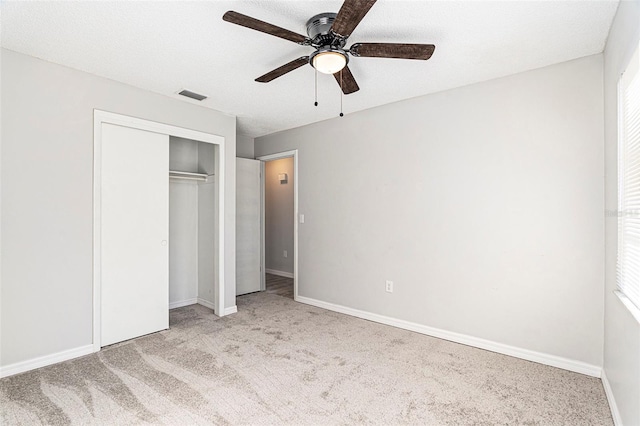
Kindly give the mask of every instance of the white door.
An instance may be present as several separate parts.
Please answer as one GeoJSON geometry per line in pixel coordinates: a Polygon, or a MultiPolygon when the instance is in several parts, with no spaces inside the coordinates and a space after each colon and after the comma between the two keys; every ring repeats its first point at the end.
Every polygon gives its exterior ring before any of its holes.
{"type": "Polygon", "coordinates": [[[168,328],[168,234],[169,190],[168,186],[169,154],[169,136],[151,132],[108,124],[102,124],[101,185],[101,347],[168,328]]]}
{"type": "Polygon", "coordinates": [[[240,295],[260,291],[261,287],[260,267],[261,257],[261,230],[260,226],[261,216],[261,183],[260,179],[261,161],[237,158],[236,163],[236,285],[236,295],[240,295]]]}

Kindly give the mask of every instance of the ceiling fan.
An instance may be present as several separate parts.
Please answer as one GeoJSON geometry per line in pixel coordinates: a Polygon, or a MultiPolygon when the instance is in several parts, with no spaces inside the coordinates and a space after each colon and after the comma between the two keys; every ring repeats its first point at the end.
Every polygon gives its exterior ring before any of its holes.
{"type": "Polygon", "coordinates": [[[432,55],[436,47],[430,44],[372,43],[356,43],[345,49],[346,41],[377,0],[345,0],[338,13],[327,12],[316,15],[309,19],[306,24],[308,37],[234,11],[228,11],[222,16],[225,21],[266,33],[306,46],[314,47],[315,51],[308,56],[303,56],[277,68],[259,77],[255,81],[265,83],[269,82],[308,63],[321,73],[334,75],[344,94],[352,94],[360,89],[347,64],[350,56],[428,60],[432,55]]]}

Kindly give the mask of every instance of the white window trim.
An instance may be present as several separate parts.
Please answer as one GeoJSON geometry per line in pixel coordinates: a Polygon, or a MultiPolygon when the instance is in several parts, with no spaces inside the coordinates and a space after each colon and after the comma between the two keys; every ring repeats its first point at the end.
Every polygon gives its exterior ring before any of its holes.
{"type": "MultiPolygon", "coordinates": [[[[617,211],[619,216],[626,213],[620,210],[620,190],[622,183],[620,179],[620,168],[622,164],[622,156],[626,154],[622,152],[621,147],[622,139],[625,134],[624,106],[623,79],[624,74],[628,71],[636,54],[640,52],[640,45],[638,45],[629,58],[623,72],[620,76],[617,83],[617,147],[617,165],[618,169],[617,178],[618,197],[617,204],[617,211]]],[[[617,223],[618,246],[616,250],[617,255],[616,266],[616,287],[614,293],[622,303],[629,311],[632,316],[640,323],[640,304],[638,307],[625,293],[621,287],[618,277],[619,272],[620,240],[620,220],[618,216],[617,223]]]]}
{"type": "Polygon", "coordinates": [[[618,289],[615,289],[614,293],[625,307],[626,307],[638,323],[640,323],[640,309],[637,308],[625,294],[618,289]]]}

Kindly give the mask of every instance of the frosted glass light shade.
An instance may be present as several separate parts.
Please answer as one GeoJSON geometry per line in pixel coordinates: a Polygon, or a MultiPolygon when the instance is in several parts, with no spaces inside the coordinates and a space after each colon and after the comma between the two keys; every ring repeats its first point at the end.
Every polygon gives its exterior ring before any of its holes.
{"type": "Polygon", "coordinates": [[[333,74],[341,70],[346,66],[347,62],[346,58],[343,54],[336,52],[328,51],[319,53],[313,57],[313,65],[315,69],[322,73],[327,74],[333,74]]]}

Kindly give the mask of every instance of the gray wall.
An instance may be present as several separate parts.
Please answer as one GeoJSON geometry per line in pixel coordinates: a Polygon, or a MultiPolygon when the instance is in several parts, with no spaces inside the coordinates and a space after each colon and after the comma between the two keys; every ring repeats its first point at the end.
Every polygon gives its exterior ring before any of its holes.
{"type": "Polygon", "coordinates": [[[293,158],[287,158],[266,162],[265,169],[265,268],[293,274],[294,248],[294,165],[293,158]],[[288,179],[286,183],[281,183],[278,178],[278,174],[287,173],[288,179]],[[287,257],[283,257],[286,249],[287,257]]]}
{"type": "Polygon", "coordinates": [[[235,118],[218,112],[3,49],[2,54],[2,163],[1,167],[2,219],[1,333],[2,341],[0,356],[3,366],[89,345],[92,341],[92,246],[93,108],[100,109],[220,135],[226,137],[225,230],[226,257],[225,270],[226,307],[235,305],[235,118]]]}
{"type": "MultiPolygon", "coordinates": [[[[617,220],[615,215],[606,215],[606,266],[605,311],[604,369],[624,425],[640,425],[640,325],[614,293],[616,286],[617,220]]],[[[621,1],[610,32],[604,56],[604,67],[606,179],[606,209],[610,212],[617,212],[617,130],[618,116],[617,85],[619,78],[640,40],[640,1],[621,1]]]]}
{"type": "Polygon", "coordinates": [[[198,186],[195,182],[173,180],[169,181],[169,304],[182,302],[199,297],[198,296],[198,186]]]}
{"type": "Polygon", "coordinates": [[[299,292],[301,296],[595,365],[602,366],[603,330],[604,183],[602,54],[384,106],[256,139],[255,156],[299,149],[299,212],[305,215],[305,223],[299,225],[299,292]],[[386,279],[395,281],[394,293],[385,293],[386,279]]]}
{"type": "Polygon", "coordinates": [[[236,138],[237,142],[236,149],[236,156],[238,157],[252,159],[254,158],[254,138],[242,135],[237,135],[236,138]]]}

